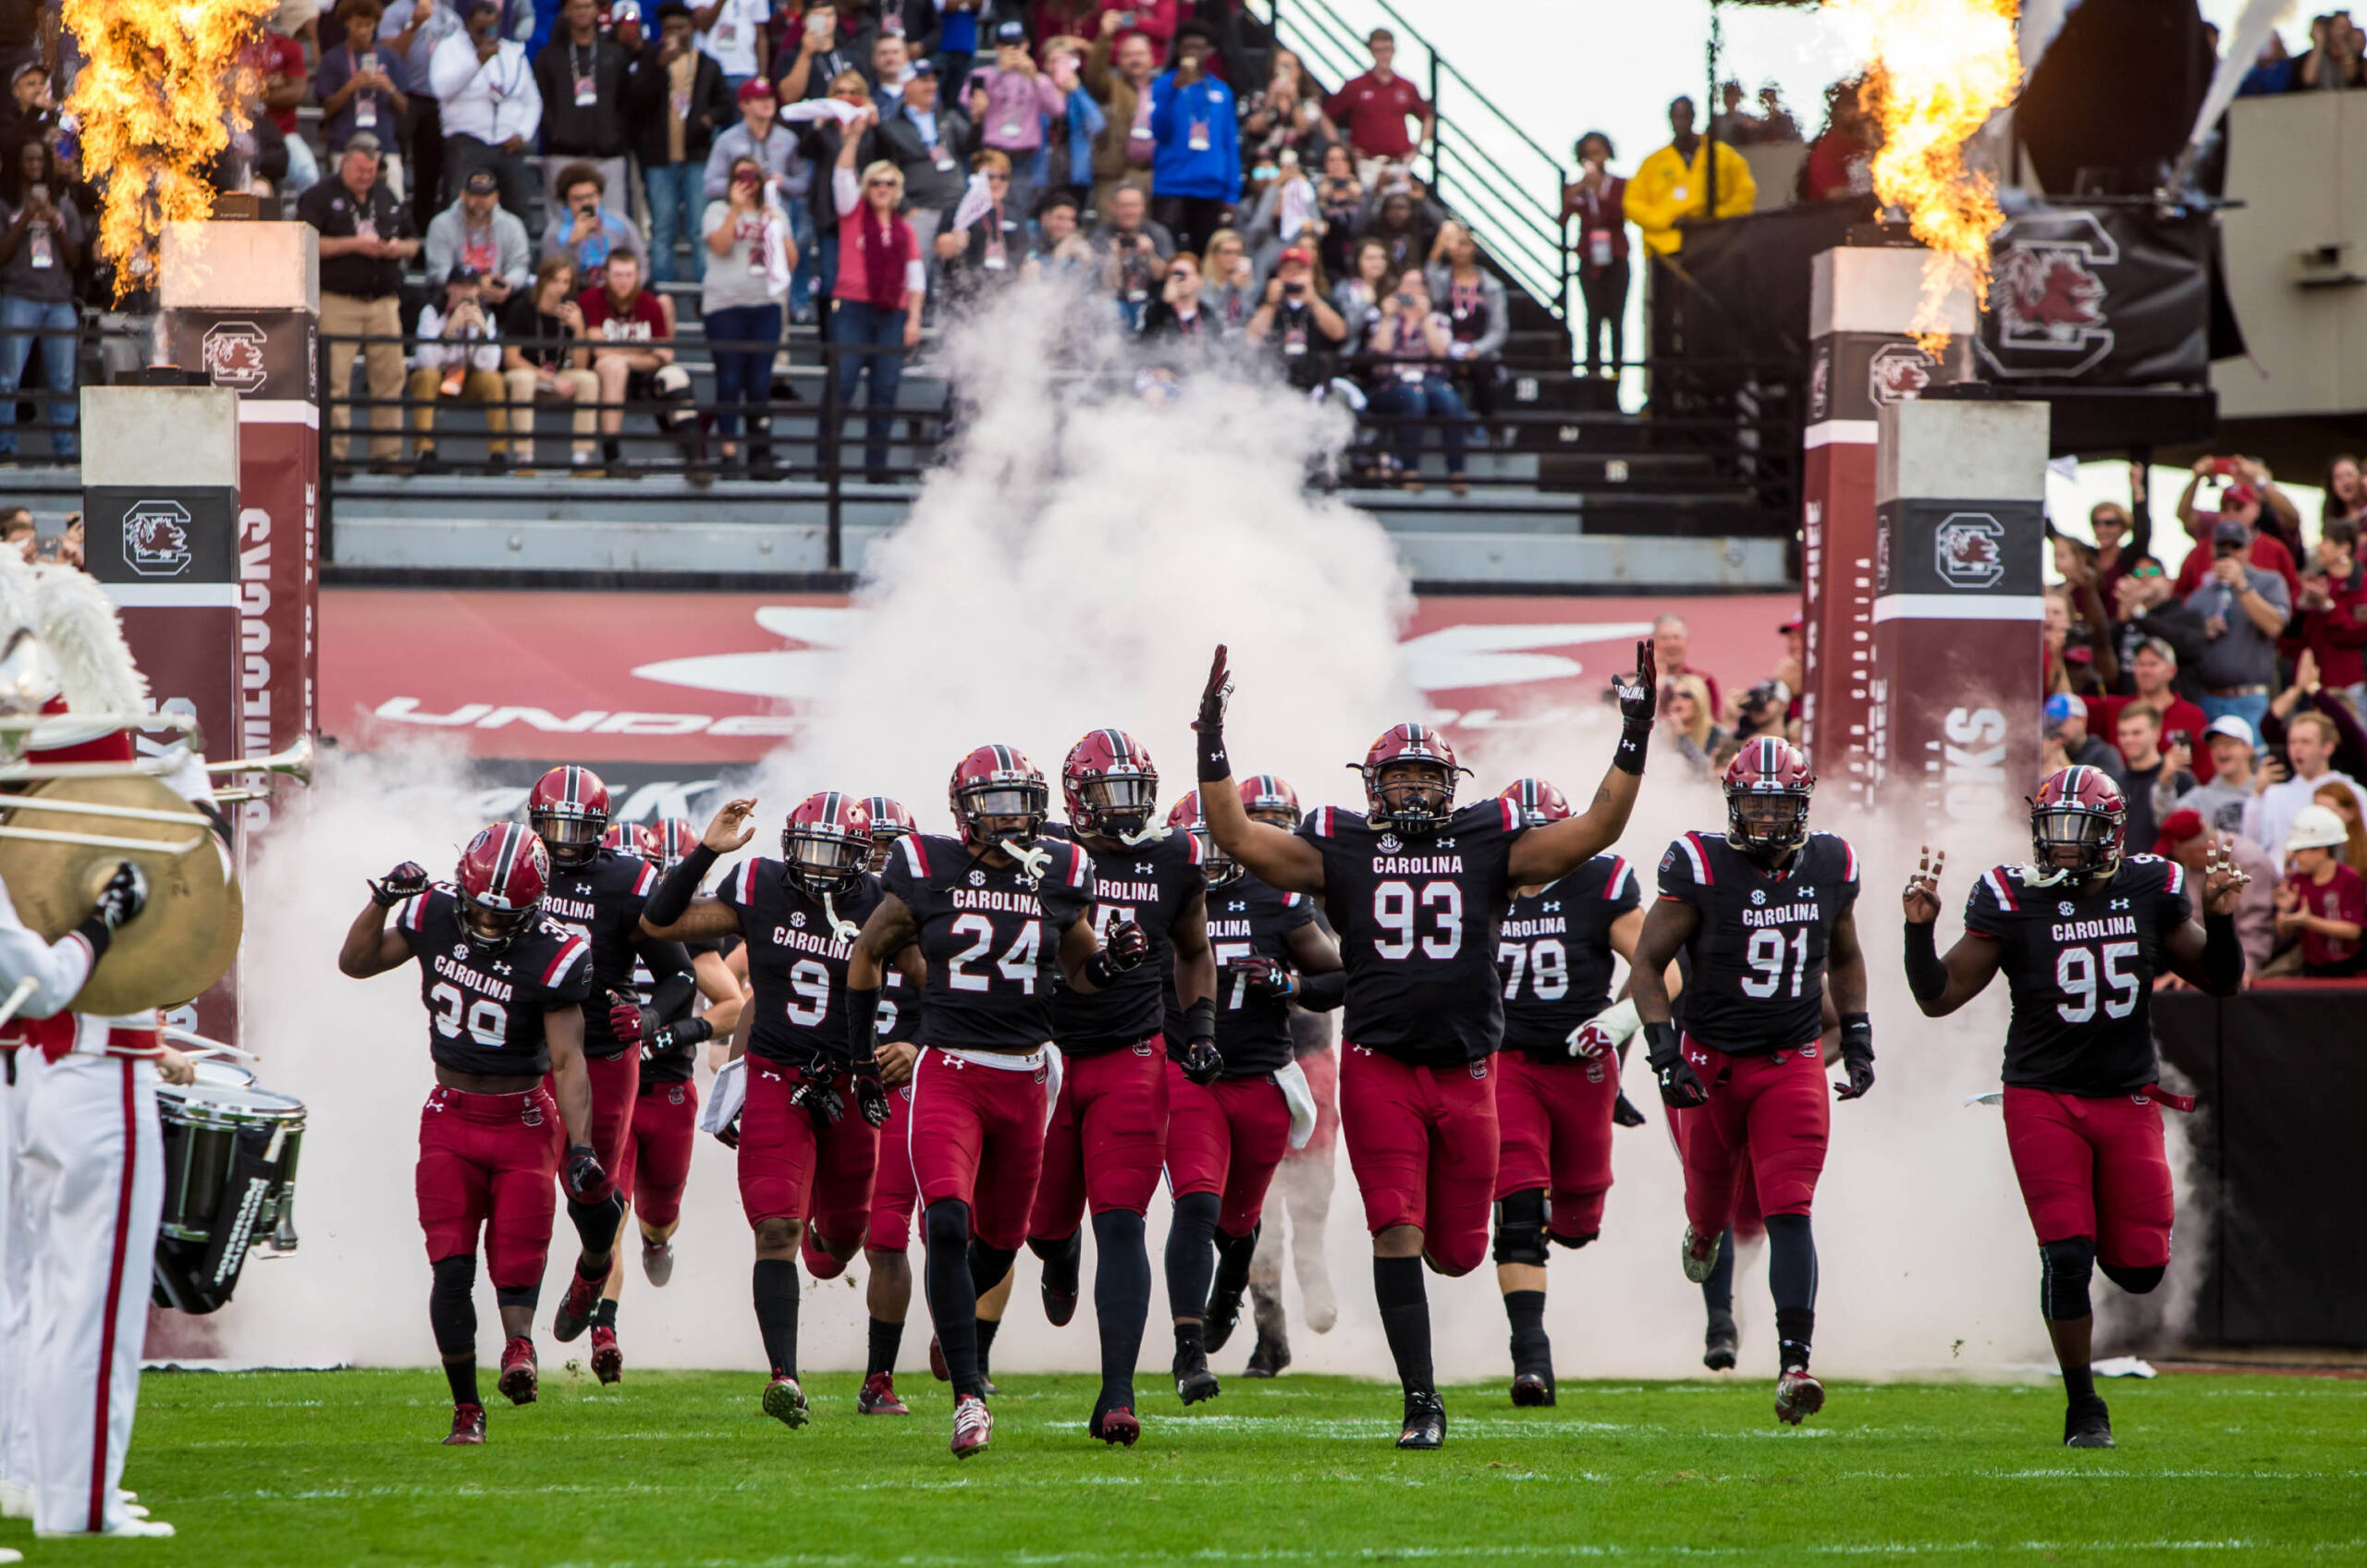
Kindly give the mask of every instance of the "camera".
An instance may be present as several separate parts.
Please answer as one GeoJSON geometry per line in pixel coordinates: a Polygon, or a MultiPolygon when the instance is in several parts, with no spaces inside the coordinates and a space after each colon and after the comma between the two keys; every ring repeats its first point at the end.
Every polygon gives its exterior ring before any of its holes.
{"type": "Polygon", "coordinates": [[[1286,297],[1295,299],[1304,297],[1308,289],[1306,284],[1302,281],[1289,281],[1284,283],[1282,291],[1286,297]]]}

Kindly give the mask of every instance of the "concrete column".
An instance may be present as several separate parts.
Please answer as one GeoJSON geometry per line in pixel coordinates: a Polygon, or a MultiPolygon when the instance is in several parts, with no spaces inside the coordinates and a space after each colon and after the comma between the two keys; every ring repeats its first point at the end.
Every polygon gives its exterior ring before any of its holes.
{"type": "Polygon", "coordinates": [[[2049,452],[2050,409],[2042,403],[1933,398],[1882,410],[1875,489],[1878,525],[1867,720],[1872,802],[1911,814],[1931,831],[2000,826],[2019,817],[2022,799],[2035,790],[2042,729],[2045,474],[2049,452]]]}
{"type": "Polygon", "coordinates": [[[1867,759],[1875,534],[1874,480],[1877,413],[1932,386],[1967,378],[1977,317],[1968,288],[1952,287],[1941,302],[1940,325],[1954,336],[1944,359],[1924,351],[1910,331],[1923,299],[1928,251],[1917,248],[1853,245],[1814,257],[1810,320],[1812,360],[1804,447],[1802,574],[1804,636],[1803,745],[1823,788],[1862,802],[1870,784],[1867,759]]]}

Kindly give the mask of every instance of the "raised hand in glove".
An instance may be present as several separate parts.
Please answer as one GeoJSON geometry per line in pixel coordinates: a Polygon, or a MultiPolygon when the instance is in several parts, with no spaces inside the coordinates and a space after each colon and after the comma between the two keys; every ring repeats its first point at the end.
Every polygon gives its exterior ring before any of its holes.
{"type": "Polygon", "coordinates": [[[136,864],[121,862],[97,895],[93,915],[110,934],[138,915],[147,902],[148,886],[144,875],[136,864]]]}
{"type": "Polygon", "coordinates": [[[1220,643],[1216,649],[1194,727],[1197,739],[1199,779],[1204,783],[1231,777],[1231,772],[1222,734],[1223,720],[1232,687],[1227,668],[1227,648],[1220,643]]]}
{"type": "Polygon", "coordinates": [[[857,1107],[866,1123],[875,1130],[884,1128],[890,1117],[890,1103],[882,1080],[875,1073],[859,1073],[853,1082],[857,1107]]]}
{"type": "Polygon", "coordinates": [[[1224,1063],[1213,1040],[1202,1038],[1189,1042],[1180,1064],[1181,1070],[1188,1081],[1197,1085],[1205,1086],[1213,1083],[1220,1076],[1224,1063]]]}
{"type": "Polygon", "coordinates": [[[592,1203],[607,1182],[607,1176],[595,1152],[590,1145],[570,1144],[563,1165],[565,1184],[570,1197],[581,1204],[592,1203]]]}
{"type": "Polygon", "coordinates": [[[1103,947],[1089,957],[1085,965],[1085,974],[1096,990],[1110,988],[1118,975],[1138,966],[1146,961],[1150,949],[1149,940],[1137,923],[1128,920],[1113,925],[1103,947]]]}
{"type": "Polygon", "coordinates": [[[1642,775],[1657,709],[1658,680],[1655,653],[1650,641],[1639,641],[1637,645],[1637,668],[1632,674],[1623,673],[1614,677],[1612,689],[1623,717],[1622,733],[1613,759],[1613,766],[1633,775],[1642,775]]]}
{"type": "Polygon", "coordinates": [[[1298,994],[1300,987],[1297,973],[1282,961],[1262,955],[1251,955],[1234,966],[1243,974],[1248,989],[1262,997],[1287,998],[1298,994]]]}
{"type": "Polygon", "coordinates": [[[1613,1119],[1615,1124],[1624,1127],[1638,1127],[1646,1124],[1646,1118],[1622,1091],[1616,1097],[1613,1113],[1613,1119]]]}
{"type": "Polygon", "coordinates": [[[614,1037],[622,1042],[640,1043],[649,1036],[654,1029],[655,1014],[627,994],[612,989],[609,994],[608,1020],[614,1037]]]}
{"type": "Polygon", "coordinates": [[[368,883],[373,902],[382,909],[391,907],[426,891],[430,885],[430,876],[426,869],[416,863],[407,861],[396,866],[382,878],[368,883]]]}
{"type": "Polygon", "coordinates": [[[1649,1043],[1648,1060],[1656,1076],[1663,1104],[1674,1109],[1694,1109],[1707,1103],[1709,1091],[1690,1063],[1685,1060],[1674,1024],[1648,1023],[1645,1026],[1649,1043]]]}

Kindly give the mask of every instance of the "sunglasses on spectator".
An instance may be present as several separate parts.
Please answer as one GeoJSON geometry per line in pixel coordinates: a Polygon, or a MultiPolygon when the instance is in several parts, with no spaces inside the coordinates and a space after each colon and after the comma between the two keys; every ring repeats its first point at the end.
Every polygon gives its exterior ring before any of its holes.
{"type": "Polygon", "coordinates": [[[880,178],[872,179],[866,182],[867,187],[891,189],[899,183],[892,178],[880,178]]]}

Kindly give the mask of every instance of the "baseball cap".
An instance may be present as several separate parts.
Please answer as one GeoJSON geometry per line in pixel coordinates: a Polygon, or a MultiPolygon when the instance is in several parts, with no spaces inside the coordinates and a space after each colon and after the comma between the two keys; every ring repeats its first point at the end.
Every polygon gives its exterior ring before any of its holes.
{"type": "Polygon", "coordinates": [[[2070,693],[2055,693],[2046,701],[2043,717],[2050,722],[2059,723],[2072,717],[2087,717],[2087,707],[2083,699],[2070,693]]]}
{"type": "Polygon", "coordinates": [[[1026,41],[1026,30],[1024,24],[1017,20],[1007,20],[999,24],[995,30],[994,42],[998,44],[1024,44],[1026,41]]]}
{"type": "Polygon", "coordinates": [[[1794,616],[1783,622],[1779,629],[1779,633],[1787,634],[1804,630],[1804,618],[1800,616],[1794,616]]]}
{"type": "Polygon", "coordinates": [[[498,183],[493,170],[481,167],[471,172],[464,181],[462,189],[465,192],[472,194],[493,194],[498,191],[498,183]]]}
{"type": "Polygon", "coordinates": [[[756,76],[742,83],[737,91],[736,101],[744,104],[757,98],[771,98],[775,96],[775,91],[771,82],[762,76],[756,76]]]}
{"type": "Polygon", "coordinates": [[[909,69],[911,76],[937,76],[938,67],[933,58],[925,57],[911,63],[909,69]]]}
{"type": "Polygon", "coordinates": [[[484,274],[473,266],[462,264],[454,267],[446,276],[447,283],[476,284],[483,283],[484,274]]]}
{"type": "Polygon", "coordinates": [[[2175,812],[2162,821],[2153,852],[2162,853],[2171,847],[2192,839],[2205,832],[2205,825],[2198,810],[2189,808],[2175,812]]]}
{"type": "Polygon", "coordinates": [[[2348,845],[2348,830],[2341,818],[2330,808],[2313,803],[2300,809],[2296,815],[2285,846],[2287,852],[2308,848],[2339,849],[2348,845]]]}
{"type": "Polygon", "coordinates": [[[2250,536],[2250,531],[2246,524],[2239,520],[2224,518],[2214,526],[2213,538],[2214,548],[2218,545],[2228,544],[2242,545],[2248,542],[2250,536]]]}
{"type": "Polygon", "coordinates": [[[1277,259],[1277,266],[1290,263],[1312,266],[1315,259],[1312,251],[1302,246],[1293,245],[1282,251],[1277,259]]]}
{"type": "Polygon", "coordinates": [[[2226,714],[2211,721],[2204,731],[2205,737],[2223,736],[2239,741],[2247,746],[2257,750],[2257,739],[2250,723],[2239,715],[2226,714]]]}
{"type": "Polygon", "coordinates": [[[347,153],[361,153],[374,156],[381,154],[382,149],[380,141],[372,132],[361,131],[350,136],[341,151],[347,153]]]}

